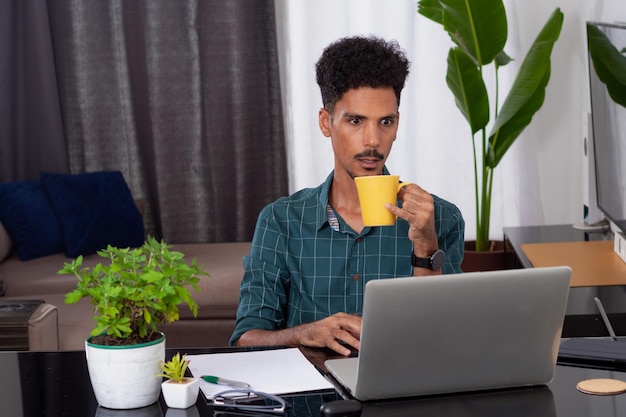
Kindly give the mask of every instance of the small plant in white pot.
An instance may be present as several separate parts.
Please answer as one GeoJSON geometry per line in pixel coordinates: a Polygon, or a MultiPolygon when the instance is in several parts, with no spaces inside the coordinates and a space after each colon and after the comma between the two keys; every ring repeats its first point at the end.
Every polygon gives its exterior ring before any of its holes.
{"type": "Polygon", "coordinates": [[[156,402],[159,396],[161,380],[158,376],[160,365],[165,358],[165,336],[158,329],[159,325],[179,320],[179,304],[186,303],[193,315],[197,315],[198,305],[192,297],[189,288],[199,291],[198,280],[201,275],[209,276],[194,260],[187,264],[182,253],[171,250],[165,242],[149,237],[141,248],[118,248],[109,246],[97,254],[109,260],[107,264],[100,263],[92,268],[82,267],[82,256],[65,265],[58,273],[75,275],[78,279],[76,289],[66,295],[65,303],[76,303],[83,297],[89,298],[94,308],[96,325],[86,343],[86,356],[91,383],[98,403],[104,407],[118,409],[139,408],[156,402]]]}
{"type": "Polygon", "coordinates": [[[172,408],[188,408],[196,403],[200,385],[200,379],[189,377],[185,375],[189,362],[183,354],[182,358],[179,352],[175,354],[170,361],[166,361],[161,364],[161,369],[162,373],[157,375],[168,379],[162,383],[161,387],[166,404],[172,408]]]}

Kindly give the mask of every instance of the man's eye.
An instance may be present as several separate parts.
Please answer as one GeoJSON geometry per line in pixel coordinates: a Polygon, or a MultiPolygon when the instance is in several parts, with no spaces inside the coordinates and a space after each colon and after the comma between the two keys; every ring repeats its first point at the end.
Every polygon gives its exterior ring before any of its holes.
{"type": "Polygon", "coordinates": [[[387,119],[383,119],[381,123],[386,126],[390,126],[393,125],[394,121],[394,119],[389,118],[387,119]]]}
{"type": "Polygon", "coordinates": [[[350,118],[349,121],[350,124],[357,125],[360,123],[361,119],[359,118],[353,117],[355,118],[350,118]]]}

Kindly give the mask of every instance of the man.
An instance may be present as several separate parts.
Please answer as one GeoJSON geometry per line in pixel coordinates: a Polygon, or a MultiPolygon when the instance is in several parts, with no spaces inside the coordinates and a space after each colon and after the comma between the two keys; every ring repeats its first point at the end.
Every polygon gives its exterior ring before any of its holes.
{"type": "Polygon", "coordinates": [[[244,270],[236,327],[230,343],[241,346],[258,345],[282,345],[326,347],[346,356],[359,347],[364,286],[369,280],[459,272],[463,254],[464,223],[461,213],[454,205],[430,194],[415,184],[408,185],[399,192],[401,207],[386,207],[399,218],[394,226],[364,227],[354,180],[358,176],[389,174],[385,166],[398,130],[400,97],[408,71],[409,63],[397,43],[376,38],[352,37],[339,40],[326,48],[316,65],[317,81],[320,86],[323,104],[318,116],[321,132],[331,140],[334,156],[334,169],[325,182],[316,188],[302,190],[266,206],[259,215],[249,256],[244,258],[244,270]]]}

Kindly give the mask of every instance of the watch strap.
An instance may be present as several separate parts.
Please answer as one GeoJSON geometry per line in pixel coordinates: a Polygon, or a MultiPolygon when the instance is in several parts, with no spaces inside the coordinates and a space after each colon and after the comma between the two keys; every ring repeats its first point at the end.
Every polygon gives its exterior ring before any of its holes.
{"type": "Polygon", "coordinates": [[[421,257],[417,257],[412,251],[411,253],[411,263],[413,267],[416,267],[430,269],[431,267],[431,257],[427,257],[425,258],[421,257]]]}
{"type": "Polygon", "coordinates": [[[417,257],[412,250],[411,255],[411,262],[413,267],[424,268],[434,270],[440,270],[443,266],[445,258],[445,253],[441,249],[437,249],[428,258],[417,257]]]}

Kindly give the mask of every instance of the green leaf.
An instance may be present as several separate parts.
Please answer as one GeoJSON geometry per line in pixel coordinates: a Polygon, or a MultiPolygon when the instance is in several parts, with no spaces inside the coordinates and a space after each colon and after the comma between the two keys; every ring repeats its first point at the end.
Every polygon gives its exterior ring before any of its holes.
{"type": "Polygon", "coordinates": [[[588,43],[588,47],[594,69],[598,77],[606,86],[610,97],[617,103],[626,107],[626,58],[597,26],[587,23],[588,43]]]}
{"type": "Polygon", "coordinates": [[[76,289],[66,294],[65,298],[65,302],[66,304],[70,304],[77,303],[83,296],[82,292],[80,290],[76,289]]]}
{"type": "Polygon", "coordinates": [[[188,366],[189,361],[184,354],[181,358],[180,353],[176,353],[169,362],[164,362],[159,366],[164,373],[157,375],[160,376],[165,377],[177,382],[181,382],[185,375],[186,370],[188,366]]]}
{"type": "Polygon", "coordinates": [[[141,279],[145,281],[150,283],[154,283],[160,281],[163,277],[163,273],[153,270],[147,270],[149,271],[144,271],[141,275],[141,279]]]}
{"type": "Polygon", "coordinates": [[[490,63],[503,49],[507,41],[508,31],[506,12],[502,0],[440,0],[443,10],[443,27],[449,34],[454,43],[458,45],[479,67],[490,63]]]}
{"type": "Polygon", "coordinates": [[[557,8],[552,14],[536,38],[523,61],[517,75],[491,130],[489,141],[494,151],[495,156],[489,163],[490,167],[495,167],[521,132],[530,122],[533,116],[542,106],[545,94],[545,90],[550,76],[550,58],[553,47],[559,36],[563,21],[563,13],[557,8]]]}
{"type": "Polygon", "coordinates": [[[480,72],[471,59],[459,48],[451,48],[448,57],[448,67],[446,79],[448,86],[454,95],[456,104],[469,123],[473,134],[482,129],[486,126],[489,120],[489,105],[487,91],[480,72]]]}
{"type": "Polygon", "coordinates": [[[98,325],[91,331],[90,335],[92,336],[95,336],[108,332],[108,325],[98,325]]]}
{"type": "Polygon", "coordinates": [[[186,303],[195,318],[197,316],[198,310],[199,307],[197,303],[193,298],[190,293],[186,288],[182,287],[183,288],[178,288],[178,293],[184,302],[186,303]]]}
{"type": "Polygon", "coordinates": [[[443,25],[443,9],[441,4],[439,0],[420,0],[418,3],[418,13],[434,21],[435,22],[443,25]]]}
{"type": "Polygon", "coordinates": [[[503,51],[501,51],[496,57],[495,59],[496,67],[501,67],[505,66],[514,60],[507,54],[503,51]]]}
{"type": "Polygon", "coordinates": [[[502,126],[499,131],[489,137],[489,146],[490,152],[486,155],[485,164],[487,167],[494,168],[497,166],[505,154],[525,128],[530,124],[533,116],[542,105],[545,97],[545,87],[547,86],[550,76],[550,70],[549,66],[544,75],[544,77],[538,88],[519,109],[515,117],[510,119],[507,123],[502,126]]]}
{"type": "Polygon", "coordinates": [[[131,334],[132,333],[132,329],[129,324],[119,321],[121,322],[116,323],[115,327],[120,333],[124,333],[126,336],[131,334]]]}

